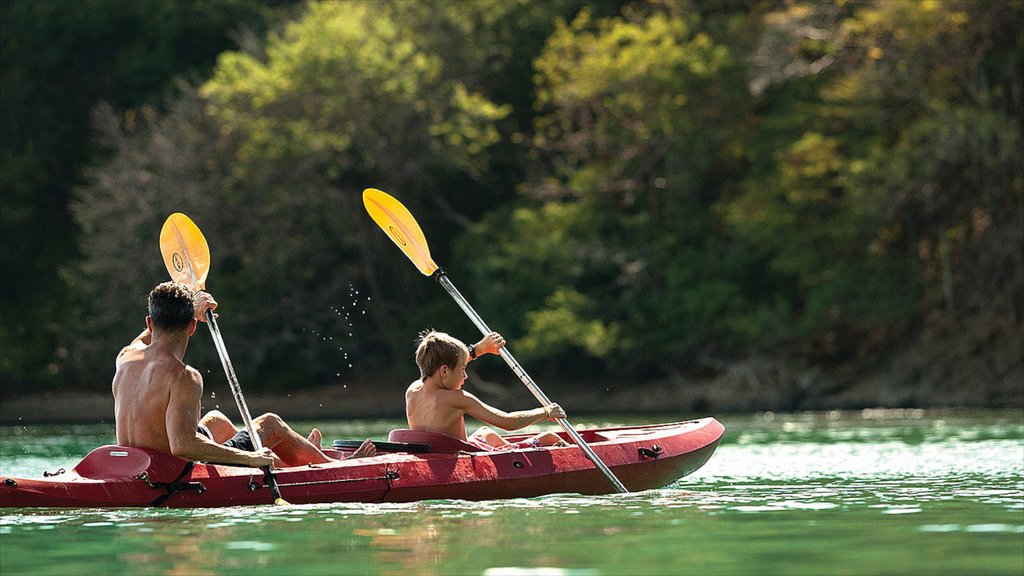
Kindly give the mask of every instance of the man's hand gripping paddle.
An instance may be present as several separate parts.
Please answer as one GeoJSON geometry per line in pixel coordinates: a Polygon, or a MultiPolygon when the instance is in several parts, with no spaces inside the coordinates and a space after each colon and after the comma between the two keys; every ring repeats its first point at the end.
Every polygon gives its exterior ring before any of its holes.
{"type": "MultiPolygon", "coordinates": [[[[395,198],[380,190],[369,188],[363,192],[364,205],[372,218],[424,275],[435,278],[445,289],[484,335],[491,334],[491,330],[455,287],[441,268],[432,260],[424,234],[411,213],[395,198]]],[[[565,418],[559,418],[558,423],[608,479],[618,492],[623,493],[628,491],[565,418]]],[[[506,346],[500,349],[500,355],[542,405],[546,406],[552,403],[511,354],[506,346]]]]}
{"type": "MultiPolygon", "coordinates": [[[[189,217],[181,213],[174,213],[168,217],[162,228],[160,236],[160,247],[164,262],[172,280],[188,286],[195,290],[205,290],[205,283],[210,269],[210,249],[203,234],[189,217]]],[[[206,312],[206,318],[213,340],[246,429],[255,448],[260,451],[263,447],[261,439],[253,427],[252,420],[214,315],[209,308],[206,312]]],[[[265,481],[271,492],[275,505],[288,505],[282,497],[271,467],[263,467],[265,481]]]]}

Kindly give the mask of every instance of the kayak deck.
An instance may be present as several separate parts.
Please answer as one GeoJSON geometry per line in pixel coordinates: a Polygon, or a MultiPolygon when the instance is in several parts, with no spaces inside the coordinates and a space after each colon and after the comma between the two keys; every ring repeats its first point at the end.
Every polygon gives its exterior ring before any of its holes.
{"type": "MultiPolygon", "coordinates": [[[[611,494],[615,489],[578,446],[529,448],[496,452],[457,450],[442,451],[438,442],[428,442],[431,452],[382,452],[373,457],[277,469],[275,475],[284,499],[293,504],[333,502],[405,502],[432,499],[481,500],[532,497],[554,493],[611,494]]],[[[272,501],[261,471],[249,468],[190,462],[152,450],[111,445],[95,449],[70,471],[40,479],[0,477],[0,507],[128,507],[139,506],[204,507],[264,504],[272,501]]],[[[582,430],[578,433],[629,490],[634,491],[663,487],[699,469],[713,454],[725,430],[714,417],[691,421],[651,425],[582,430]]],[[[348,452],[325,448],[326,455],[340,459],[348,452]]],[[[511,443],[527,438],[526,434],[505,436],[511,443]]]]}

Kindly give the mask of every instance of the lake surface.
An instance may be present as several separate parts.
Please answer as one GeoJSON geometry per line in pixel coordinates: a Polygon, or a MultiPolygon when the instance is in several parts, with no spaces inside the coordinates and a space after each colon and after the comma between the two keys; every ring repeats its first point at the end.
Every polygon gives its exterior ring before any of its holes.
{"type": "MultiPolygon", "coordinates": [[[[616,496],[555,495],[541,498],[483,502],[433,501],[409,504],[345,504],[179,510],[147,509],[25,509],[0,511],[0,572],[5,576],[24,574],[484,574],[567,574],[571,575],[678,574],[1024,574],[1024,413],[898,410],[846,412],[718,416],[728,429],[722,444],[704,469],[663,489],[616,496]]],[[[0,427],[0,474],[27,477],[73,465],[91,449],[113,439],[110,425],[0,427]]],[[[319,422],[327,444],[334,438],[384,437],[398,421],[319,422]]],[[[701,415],[657,418],[613,417],[573,419],[577,427],[680,420],[701,415]]],[[[311,424],[298,423],[295,428],[307,432],[311,424]]]]}

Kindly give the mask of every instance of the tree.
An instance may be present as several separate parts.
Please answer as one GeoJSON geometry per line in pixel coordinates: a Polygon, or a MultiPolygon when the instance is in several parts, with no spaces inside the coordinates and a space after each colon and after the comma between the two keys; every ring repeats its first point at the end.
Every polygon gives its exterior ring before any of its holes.
{"type": "MultiPolygon", "coordinates": [[[[372,297],[376,305],[366,310],[370,326],[389,326],[360,342],[345,341],[349,353],[367,349],[370,366],[389,366],[389,347],[408,343],[430,308],[409,308],[427,289],[373,227],[361,207],[360,193],[368,185],[398,192],[412,206],[420,206],[426,190],[443,185],[445,174],[469,181],[488,165],[487,149],[499,138],[494,123],[509,112],[448,75],[442,57],[422,48],[414,35],[407,35],[391,10],[377,10],[377,3],[311,3],[303,16],[269,39],[263,53],[230,52],[222,54],[210,80],[175,106],[173,115],[155,115],[138,133],[109,132],[117,151],[114,163],[94,173],[94,183],[84,189],[78,214],[90,247],[110,242],[129,250],[90,250],[75,276],[77,288],[91,298],[102,299],[101,290],[119,272],[116,262],[144,258],[133,248],[153,237],[163,217],[177,209],[191,214],[211,241],[218,298],[241,333],[260,335],[232,348],[241,373],[260,378],[255,385],[316,385],[335,378],[342,351],[317,341],[326,321],[356,289],[372,297]],[[127,220],[140,222],[127,232],[100,224],[127,220]]],[[[107,347],[129,336],[113,334],[100,342],[107,347]]],[[[75,356],[87,363],[92,353],[75,356]]]]}
{"type": "Polygon", "coordinates": [[[537,62],[539,116],[531,145],[538,159],[537,178],[523,187],[528,197],[538,203],[514,210],[511,221],[501,212],[475,232],[477,251],[484,238],[500,238],[501,255],[474,265],[475,274],[489,286],[499,286],[504,325],[522,330],[527,357],[539,361],[566,357],[566,347],[625,370],[673,366],[670,357],[684,360],[701,348],[692,329],[704,325],[717,335],[728,331],[715,316],[744,307],[730,298],[741,290],[729,278],[714,278],[707,266],[722,256],[708,212],[717,192],[710,186],[725,150],[742,132],[743,116],[729,114],[743,100],[730,95],[742,79],[730,50],[703,31],[701,22],[674,3],[635,4],[620,17],[595,19],[586,9],[570,23],[558,26],[537,62]],[[706,280],[698,301],[680,302],[675,284],[685,278],[706,280]]]}
{"type": "Polygon", "coordinates": [[[276,12],[295,1],[222,0],[215,2],[124,2],[105,0],[9,0],[0,5],[0,82],[4,87],[0,94],[0,187],[3,191],[3,209],[0,213],[0,242],[5,248],[0,256],[0,305],[6,313],[0,332],[0,345],[5,351],[0,362],[0,382],[5,392],[36,390],[39,386],[74,383],[68,372],[70,352],[62,338],[69,316],[75,313],[68,288],[59,270],[72,264],[79,255],[78,232],[69,208],[74,187],[82,183],[82,170],[105,159],[103,150],[96,145],[90,125],[92,108],[105,101],[130,121],[144,105],[158,105],[172,89],[177,75],[200,77],[212,67],[216,53],[234,45],[249,29],[258,33],[274,21],[276,12]]]}

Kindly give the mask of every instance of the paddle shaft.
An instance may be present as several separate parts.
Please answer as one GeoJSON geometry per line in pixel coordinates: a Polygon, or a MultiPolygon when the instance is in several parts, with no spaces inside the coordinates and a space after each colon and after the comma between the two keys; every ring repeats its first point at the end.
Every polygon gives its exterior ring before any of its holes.
{"type": "MultiPolygon", "coordinates": [[[[194,223],[185,214],[177,213],[169,216],[161,233],[161,252],[164,257],[168,271],[173,280],[186,283],[190,280],[194,290],[203,290],[209,263],[209,250],[205,239],[194,223]],[[177,246],[165,241],[165,230],[172,230],[177,246]],[[190,248],[196,249],[201,258],[197,264],[190,248]],[[184,226],[191,242],[187,242],[180,226],[184,226]],[[196,267],[202,265],[202,272],[197,278],[196,267]],[[168,260],[168,250],[172,252],[174,257],[168,260]],[[179,277],[187,270],[187,278],[179,277]]],[[[212,337],[246,430],[254,447],[258,451],[263,448],[261,439],[255,430],[225,345],[213,312],[208,308],[205,315],[212,337]]],[[[275,505],[288,504],[283,499],[270,466],[263,467],[265,482],[271,491],[275,505]]]]}
{"type": "MultiPolygon", "coordinates": [[[[214,315],[212,310],[207,309],[206,314],[207,322],[223,367],[246,430],[254,447],[258,451],[263,448],[262,441],[254,428],[249,410],[242,394],[240,384],[236,375],[214,315]]],[[[281,501],[282,497],[275,478],[269,466],[263,468],[265,481],[270,490],[275,502],[281,501]]]]}
{"type": "MultiPolygon", "coordinates": [[[[575,442],[595,465],[608,479],[619,494],[629,492],[624,486],[571,425],[566,418],[560,418],[556,421],[568,435],[572,437],[575,442]]],[[[436,279],[452,297],[484,335],[490,334],[492,331],[461,294],[443,271],[439,268],[435,274],[436,279]]],[[[549,399],[513,356],[506,346],[499,350],[500,355],[540,403],[544,406],[551,404],[549,399]]]]}

